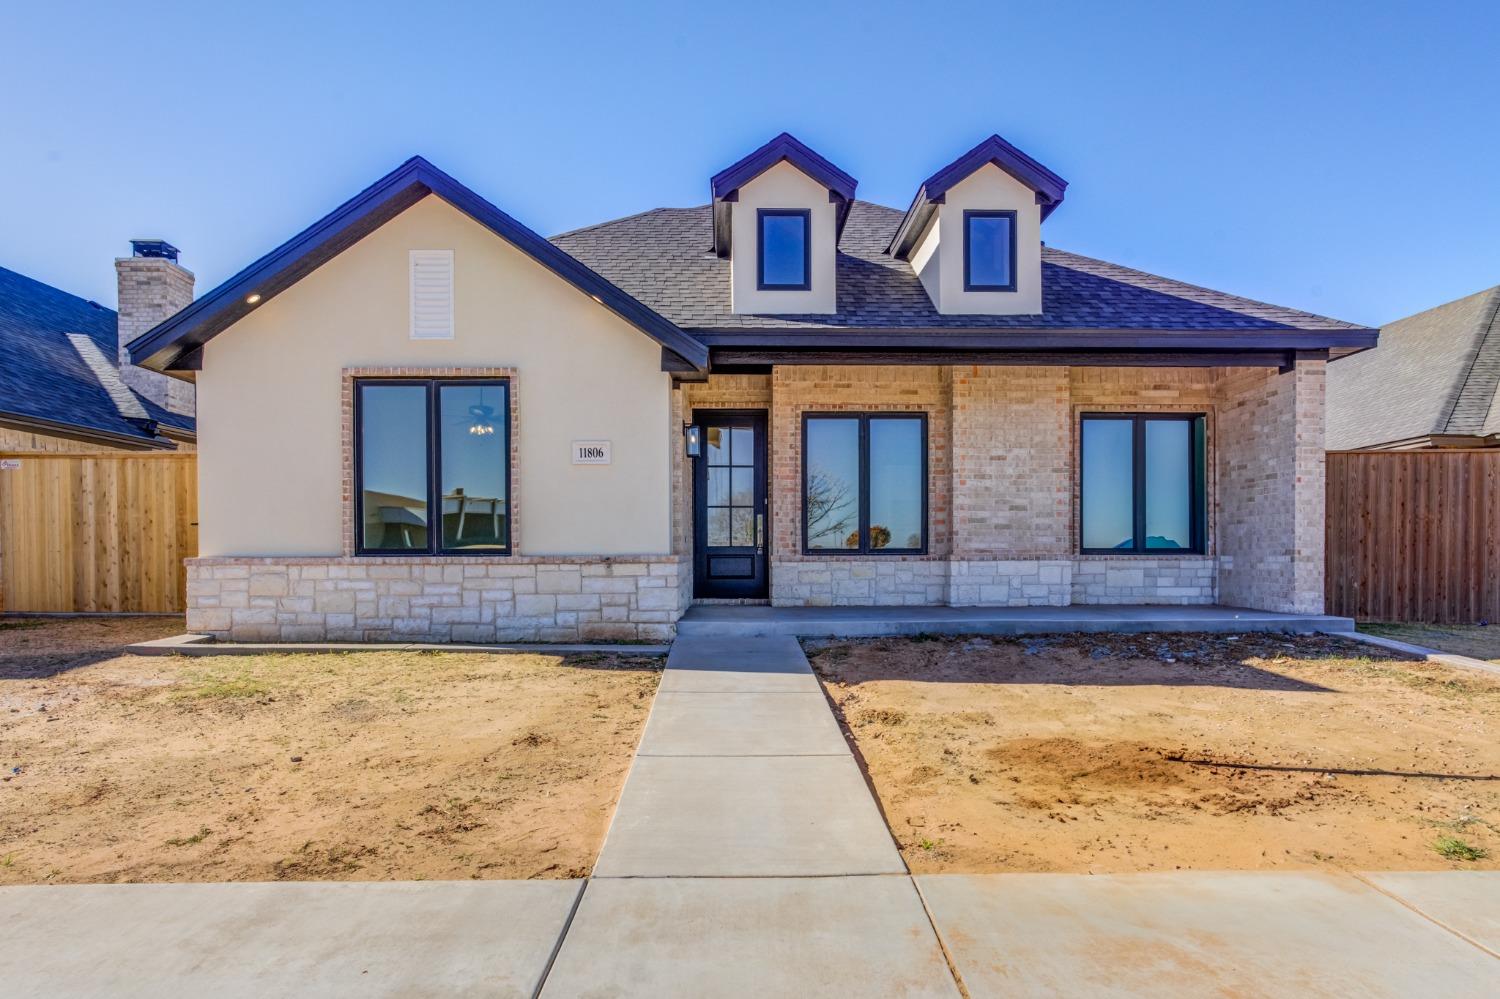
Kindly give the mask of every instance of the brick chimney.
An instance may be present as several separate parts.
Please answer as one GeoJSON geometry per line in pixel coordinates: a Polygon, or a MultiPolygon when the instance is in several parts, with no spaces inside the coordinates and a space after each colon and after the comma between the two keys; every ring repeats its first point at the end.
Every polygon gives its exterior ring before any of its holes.
{"type": "Polygon", "coordinates": [[[132,256],[116,259],[118,286],[118,357],[121,376],[130,389],[172,412],[191,415],[195,412],[195,396],[193,383],[131,365],[124,349],[127,344],[191,303],[193,299],[194,275],[178,265],[178,249],[160,238],[131,240],[132,256]]]}

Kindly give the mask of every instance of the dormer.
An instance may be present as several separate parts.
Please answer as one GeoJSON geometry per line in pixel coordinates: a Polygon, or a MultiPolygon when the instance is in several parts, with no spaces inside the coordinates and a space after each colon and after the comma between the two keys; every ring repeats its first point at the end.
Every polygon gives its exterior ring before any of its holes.
{"type": "Polygon", "coordinates": [[[711,178],[714,220],[714,251],[730,260],[732,311],[738,314],[829,314],[837,311],[836,264],[838,238],[853,202],[857,181],[786,132],[711,178]]]}
{"type": "Polygon", "coordinates": [[[939,314],[958,315],[1026,315],[1042,313],[1041,224],[1063,200],[1067,182],[995,134],[927,179],[922,185],[887,251],[912,265],[939,314]]]}

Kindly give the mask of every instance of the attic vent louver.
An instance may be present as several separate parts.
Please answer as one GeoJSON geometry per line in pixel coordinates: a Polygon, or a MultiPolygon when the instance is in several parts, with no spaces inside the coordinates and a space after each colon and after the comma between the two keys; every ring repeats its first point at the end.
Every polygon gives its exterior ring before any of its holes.
{"type": "Polygon", "coordinates": [[[454,254],[452,250],[411,250],[410,255],[410,297],[411,319],[410,335],[412,339],[452,339],[454,335],[453,320],[453,304],[454,254]]]}

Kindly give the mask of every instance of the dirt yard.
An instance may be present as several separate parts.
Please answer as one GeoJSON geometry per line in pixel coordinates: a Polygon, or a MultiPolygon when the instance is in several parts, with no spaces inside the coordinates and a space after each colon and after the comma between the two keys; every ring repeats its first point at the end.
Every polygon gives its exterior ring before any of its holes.
{"type": "Polygon", "coordinates": [[[591,870],[648,711],[663,662],[646,657],[379,653],[307,656],[137,657],[118,653],[126,642],[182,633],[181,619],[79,619],[40,621],[0,620],[0,884],[135,881],[350,880],[573,877],[591,870]]]}
{"type": "Polygon", "coordinates": [[[809,644],[809,655],[860,754],[909,865],[917,872],[1086,871],[1348,867],[1352,869],[1496,869],[1500,862],[1500,678],[1387,657],[1379,649],[1329,638],[1166,636],[1050,636],[1027,639],[894,639],[809,644]]]}

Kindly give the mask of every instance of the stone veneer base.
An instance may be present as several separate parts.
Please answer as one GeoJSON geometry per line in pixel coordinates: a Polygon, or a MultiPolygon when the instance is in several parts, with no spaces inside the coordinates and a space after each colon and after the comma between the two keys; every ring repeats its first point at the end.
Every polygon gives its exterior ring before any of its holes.
{"type": "Polygon", "coordinates": [[[691,601],[691,562],[678,556],[433,558],[423,557],[213,557],[187,560],[188,630],[224,641],[478,642],[660,641],[674,638],[676,622],[691,601]]]}
{"type": "Polygon", "coordinates": [[[1072,558],[1027,559],[941,558],[829,558],[775,561],[772,566],[772,603],[776,606],[926,606],[988,607],[1065,606],[1080,604],[1208,605],[1217,601],[1218,558],[1208,556],[1111,558],[1092,555],[1072,558]]]}

